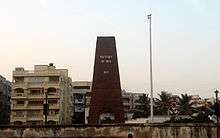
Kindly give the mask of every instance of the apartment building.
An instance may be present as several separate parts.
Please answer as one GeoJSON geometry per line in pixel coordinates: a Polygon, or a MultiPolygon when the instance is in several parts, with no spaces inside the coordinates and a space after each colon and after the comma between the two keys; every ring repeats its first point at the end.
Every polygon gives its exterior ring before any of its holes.
{"type": "Polygon", "coordinates": [[[71,97],[73,105],[73,114],[74,114],[72,118],[72,123],[75,124],[85,124],[85,123],[87,119],[86,112],[85,114],[86,110],[86,98],[87,92],[88,94],[91,90],[91,85],[92,83],[88,81],[76,81],[72,83],[73,87],[72,95],[71,96],[73,97],[71,97]]]}
{"type": "Polygon", "coordinates": [[[129,119],[128,120],[132,118],[133,115],[136,110],[138,105],[139,105],[141,104],[136,101],[141,97],[139,96],[143,96],[143,93],[137,93],[127,92],[124,90],[122,90],[122,96],[124,109],[125,115],[125,119],[129,119]]]}
{"type": "Polygon", "coordinates": [[[70,92],[72,91],[72,85],[71,80],[68,76],[68,69],[58,69],[51,63],[48,65],[35,65],[33,70],[26,70],[22,67],[16,68],[13,72],[12,94],[11,99],[11,113],[10,120],[11,124],[22,125],[24,124],[29,125],[41,125],[45,123],[45,116],[43,113],[43,104],[45,104],[47,99],[49,107],[47,118],[47,124],[71,124],[71,112],[70,108],[72,107],[70,96],[70,92]]]}

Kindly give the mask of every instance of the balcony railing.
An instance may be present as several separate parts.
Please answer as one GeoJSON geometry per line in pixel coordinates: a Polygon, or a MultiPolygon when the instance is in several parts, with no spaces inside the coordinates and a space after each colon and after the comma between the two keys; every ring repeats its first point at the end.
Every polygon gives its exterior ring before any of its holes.
{"type": "Polygon", "coordinates": [[[36,70],[38,71],[30,70],[25,70],[23,71],[13,71],[13,76],[59,76],[63,73],[59,70],[36,70]]]}
{"type": "Polygon", "coordinates": [[[45,89],[53,87],[51,88],[59,88],[60,87],[60,83],[58,82],[28,82],[28,88],[45,88],[45,89]]]}
{"type": "Polygon", "coordinates": [[[16,82],[18,83],[13,83],[12,88],[13,89],[22,88],[26,88],[27,87],[27,83],[23,82],[16,82]]]}
{"type": "Polygon", "coordinates": [[[43,98],[41,99],[45,98],[45,95],[44,94],[28,94],[28,98],[43,98]]]}
{"type": "Polygon", "coordinates": [[[33,120],[43,120],[44,118],[43,114],[28,114],[27,116],[27,120],[30,120],[28,121],[33,120]]]}
{"type": "MultiPolygon", "coordinates": [[[[28,98],[42,98],[42,99],[46,98],[45,94],[41,93],[42,94],[28,94],[28,98]]],[[[57,93],[53,95],[49,95],[48,93],[48,99],[55,99],[60,98],[60,95],[57,93]]]]}
{"type": "Polygon", "coordinates": [[[12,116],[10,120],[11,120],[11,122],[19,121],[24,122],[26,122],[26,117],[24,116],[25,117],[12,116]]]}
{"type": "Polygon", "coordinates": [[[49,109],[60,109],[59,104],[49,104],[49,109]]]}
{"type": "Polygon", "coordinates": [[[56,115],[48,115],[47,117],[48,121],[51,120],[58,121],[59,119],[59,115],[58,114],[56,115]]]}
{"type": "Polygon", "coordinates": [[[58,93],[54,93],[52,94],[48,94],[48,99],[53,98],[60,98],[60,94],[58,93]]]}
{"type": "Polygon", "coordinates": [[[11,108],[12,110],[15,109],[21,109],[22,110],[26,108],[26,105],[24,104],[13,104],[11,108]]]}
{"type": "Polygon", "coordinates": [[[19,115],[14,115],[11,117],[15,117],[20,118],[18,117],[22,118],[26,116],[23,114],[17,114],[19,115]]]}
{"type": "Polygon", "coordinates": [[[18,99],[27,98],[27,94],[25,93],[12,93],[12,97],[10,98],[14,99],[18,99]]]}
{"type": "Polygon", "coordinates": [[[36,105],[29,105],[28,104],[27,109],[43,109],[43,104],[39,105],[40,104],[36,105]]]}

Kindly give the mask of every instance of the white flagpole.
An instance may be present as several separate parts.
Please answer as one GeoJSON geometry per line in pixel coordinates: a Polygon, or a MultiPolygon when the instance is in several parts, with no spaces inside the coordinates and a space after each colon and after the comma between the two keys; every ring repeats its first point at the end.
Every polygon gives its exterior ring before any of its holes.
{"type": "Polygon", "coordinates": [[[152,14],[150,14],[148,15],[149,23],[149,37],[150,51],[150,91],[151,89],[150,93],[151,99],[150,98],[151,106],[150,110],[151,108],[150,112],[151,111],[150,115],[151,119],[151,123],[153,123],[154,119],[153,121],[153,112],[154,114],[153,109],[153,81],[152,66],[152,43],[151,28],[151,18],[152,14]]]}

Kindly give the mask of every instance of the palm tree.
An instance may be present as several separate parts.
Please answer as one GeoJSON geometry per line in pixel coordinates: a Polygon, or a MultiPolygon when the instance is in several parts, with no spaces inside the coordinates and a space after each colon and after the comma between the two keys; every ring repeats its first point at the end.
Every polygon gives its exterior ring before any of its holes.
{"type": "Polygon", "coordinates": [[[191,100],[191,96],[190,96],[186,94],[181,94],[181,97],[179,97],[178,106],[178,111],[179,113],[177,114],[182,115],[191,115],[193,112],[194,108],[191,106],[194,104],[191,100]]]}
{"type": "Polygon", "coordinates": [[[160,115],[167,115],[169,114],[169,110],[171,106],[172,103],[171,102],[172,94],[165,91],[161,91],[161,94],[158,94],[159,98],[156,98],[155,101],[155,114],[160,115]]]}
{"type": "Polygon", "coordinates": [[[143,96],[139,96],[139,99],[135,101],[139,104],[136,106],[136,111],[134,113],[133,118],[142,117],[148,117],[150,114],[150,99],[148,93],[147,95],[145,94],[141,95],[143,96]]]}

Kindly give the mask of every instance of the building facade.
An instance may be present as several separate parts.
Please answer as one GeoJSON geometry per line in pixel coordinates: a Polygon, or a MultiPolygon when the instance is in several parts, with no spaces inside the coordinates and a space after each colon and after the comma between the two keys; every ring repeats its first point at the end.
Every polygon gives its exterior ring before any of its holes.
{"type": "Polygon", "coordinates": [[[132,119],[132,117],[137,108],[137,105],[138,107],[139,105],[141,104],[136,101],[139,100],[140,96],[143,96],[144,93],[139,93],[127,92],[124,90],[122,90],[123,108],[124,106],[125,118],[127,120],[132,119]]]}
{"type": "Polygon", "coordinates": [[[10,106],[11,90],[11,83],[5,79],[5,78],[0,75],[0,125],[5,125],[10,123],[10,106]]]}
{"type": "Polygon", "coordinates": [[[23,68],[16,68],[13,72],[12,94],[11,101],[11,124],[22,125],[22,124],[31,125],[41,125],[45,123],[49,124],[71,124],[71,112],[70,108],[72,107],[70,99],[70,92],[72,89],[71,79],[68,76],[68,69],[57,69],[52,63],[49,65],[35,65],[34,70],[26,70],[23,68]],[[48,115],[47,116],[47,121],[45,122],[45,117],[43,108],[43,104],[47,103],[46,102],[46,98],[49,105],[48,115]]]}
{"type": "Polygon", "coordinates": [[[91,90],[91,85],[92,83],[88,81],[76,81],[72,83],[73,87],[73,90],[71,96],[72,101],[73,105],[73,109],[71,110],[73,110],[72,123],[75,124],[85,124],[87,119],[86,112],[85,114],[86,102],[86,98],[87,92],[88,94],[91,90]]]}

